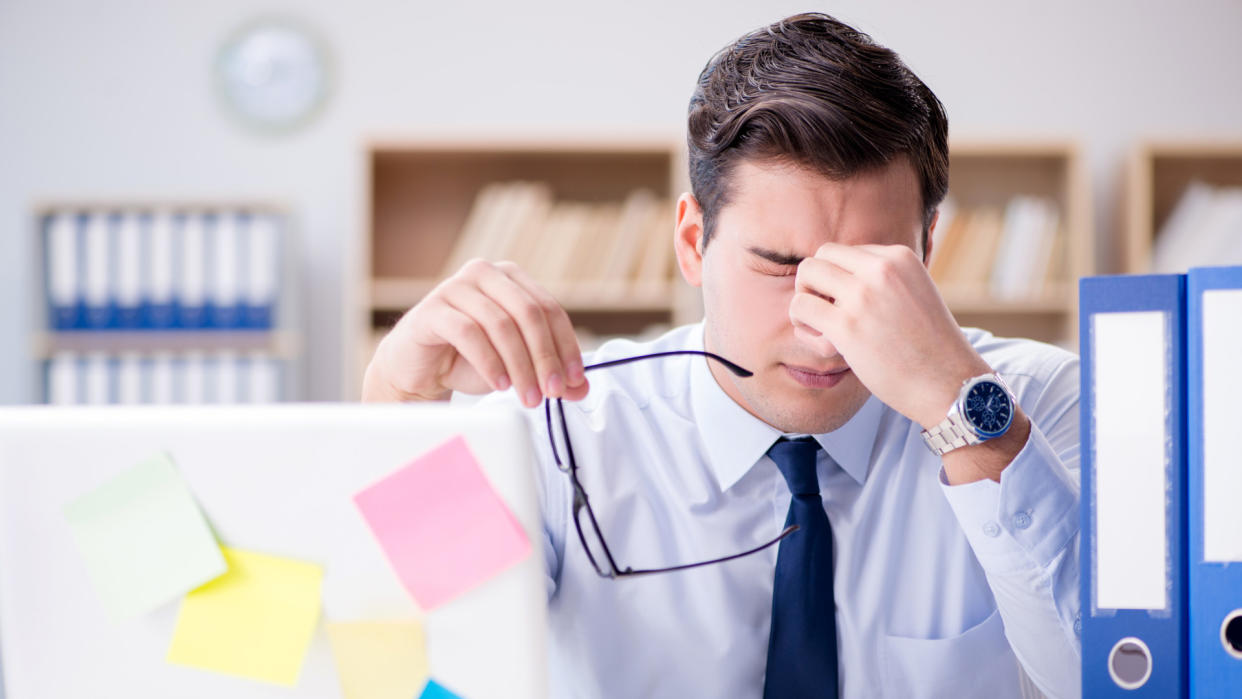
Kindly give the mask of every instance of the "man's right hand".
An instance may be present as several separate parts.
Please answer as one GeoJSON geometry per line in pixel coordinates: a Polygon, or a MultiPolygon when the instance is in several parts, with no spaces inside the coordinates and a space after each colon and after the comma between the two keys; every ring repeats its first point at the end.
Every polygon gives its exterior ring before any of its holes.
{"type": "Polygon", "coordinates": [[[586,396],[589,387],[584,375],[581,352],[568,315],[556,300],[512,262],[493,263],[476,259],[465,264],[461,270],[435,287],[426,297],[406,313],[380,343],[365,373],[363,401],[447,400],[453,391],[477,394],[514,387],[521,402],[533,408],[545,397],[562,397],[576,401],[586,396]]]}

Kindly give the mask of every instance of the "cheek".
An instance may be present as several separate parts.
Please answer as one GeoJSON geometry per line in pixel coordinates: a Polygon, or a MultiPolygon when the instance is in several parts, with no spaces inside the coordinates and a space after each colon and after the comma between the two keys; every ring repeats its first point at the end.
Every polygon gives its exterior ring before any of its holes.
{"type": "Polygon", "coordinates": [[[744,270],[729,280],[720,280],[714,291],[716,317],[725,318],[731,327],[730,332],[744,342],[755,344],[770,342],[774,336],[792,330],[792,324],[789,318],[789,307],[794,294],[794,279],[792,275],[783,277],[759,274],[751,270],[744,270]]]}

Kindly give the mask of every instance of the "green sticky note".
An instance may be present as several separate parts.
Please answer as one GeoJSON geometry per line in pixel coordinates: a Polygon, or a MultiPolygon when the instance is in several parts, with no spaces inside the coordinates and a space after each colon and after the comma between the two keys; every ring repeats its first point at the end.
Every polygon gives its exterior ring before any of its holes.
{"type": "Polygon", "coordinates": [[[167,658],[168,662],[289,686],[296,686],[305,655],[318,623],[323,569],[312,563],[225,547],[223,551],[229,563],[228,573],[188,594],[181,605],[173,640],[167,658]]]}
{"type": "Polygon", "coordinates": [[[227,564],[193,497],[168,456],[159,454],[130,468],[67,505],[63,510],[87,567],[88,574],[111,616],[118,621],[137,616],[179,597],[226,572],[227,564]]]}

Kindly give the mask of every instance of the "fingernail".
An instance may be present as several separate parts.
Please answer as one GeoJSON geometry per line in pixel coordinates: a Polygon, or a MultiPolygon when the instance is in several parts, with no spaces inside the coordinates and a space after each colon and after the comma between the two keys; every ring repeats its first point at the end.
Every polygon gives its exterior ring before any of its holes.
{"type": "Polygon", "coordinates": [[[571,384],[576,385],[580,384],[585,379],[583,363],[579,360],[572,360],[567,366],[567,371],[569,378],[571,384]]]}
{"type": "Polygon", "coordinates": [[[565,388],[564,383],[559,374],[553,373],[548,377],[547,384],[547,393],[549,396],[558,397],[562,396],[565,388]]]}
{"type": "Polygon", "coordinates": [[[507,390],[511,386],[510,381],[507,375],[502,375],[494,381],[496,387],[498,391],[503,391],[507,390]]]}
{"type": "Polygon", "coordinates": [[[536,407],[540,402],[542,397],[539,390],[536,388],[531,388],[526,392],[524,401],[527,407],[536,407]]]}

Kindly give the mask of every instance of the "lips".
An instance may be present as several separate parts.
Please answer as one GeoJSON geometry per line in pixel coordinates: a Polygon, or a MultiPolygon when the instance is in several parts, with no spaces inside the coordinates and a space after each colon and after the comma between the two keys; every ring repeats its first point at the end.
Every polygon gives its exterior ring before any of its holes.
{"type": "Polygon", "coordinates": [[[787,365],[783,365],[784,369],[796,382],[807,388],[830,388],[841,382],[850,371],[848,366],[829,369],[825,370],[787,365]]]}

